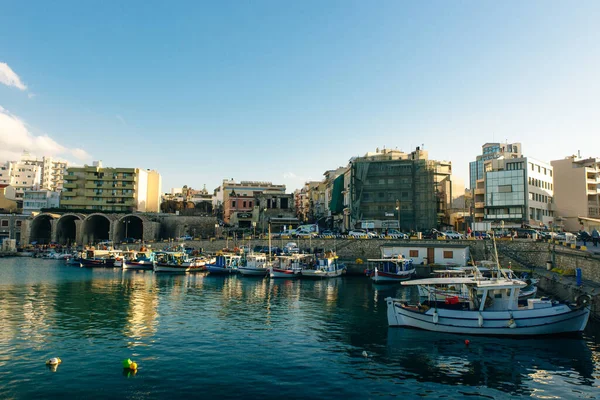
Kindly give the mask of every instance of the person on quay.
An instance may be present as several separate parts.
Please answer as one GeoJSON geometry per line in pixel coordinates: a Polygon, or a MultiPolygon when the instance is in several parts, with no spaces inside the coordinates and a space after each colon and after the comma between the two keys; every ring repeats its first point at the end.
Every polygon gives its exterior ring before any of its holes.
{"type": "Polygon", "coordinates": [[[596,247],[598,246],[598,243],[600,239],[600,234],[596,228],[593,229],[591,236],[592,236],[593,246],[596,247]]]}

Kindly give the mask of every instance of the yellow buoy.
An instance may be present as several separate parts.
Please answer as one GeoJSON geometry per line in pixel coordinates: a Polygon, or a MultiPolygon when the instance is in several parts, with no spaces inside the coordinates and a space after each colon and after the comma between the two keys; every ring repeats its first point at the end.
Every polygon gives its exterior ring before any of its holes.
{"type": "Polygon", "coordinates": [[[137,364],[136,362],[132,362],[130,366],[130,369],[133,370],[137,370],[137,364]]]}

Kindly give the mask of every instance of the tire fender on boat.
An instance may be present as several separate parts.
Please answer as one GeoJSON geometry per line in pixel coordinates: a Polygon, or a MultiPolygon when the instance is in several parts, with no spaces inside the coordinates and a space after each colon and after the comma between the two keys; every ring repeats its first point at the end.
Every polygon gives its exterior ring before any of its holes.
{"type": "Polygon", "coordinates": [[[512,317],[508,322],[508,327],[512,329],[513,329],[517,327],[517,325],[514,319],[512,317]]]}
{"type": "Polygon", "coordinates": [[[433,323],[436,324],[437,324],[439,320],[439,316],[437,310],[435,310],[433,314],[433,323]]]}
{"type": "Polygon", "coordinates": [[[481,313],[479,313],[478,318],[478,325],[480,328],[483,327],[484,322],[483,317],[481,313]]]}

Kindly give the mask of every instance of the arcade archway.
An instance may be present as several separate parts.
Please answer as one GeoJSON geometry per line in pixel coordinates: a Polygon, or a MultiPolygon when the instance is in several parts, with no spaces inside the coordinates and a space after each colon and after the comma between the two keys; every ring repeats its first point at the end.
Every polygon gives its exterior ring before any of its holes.
{"type": "Polygon", "coordinates": [[[62,245],[71,245],[77,241],[76,236],[76,221],[83,219],[77,215],[71,214],[66,214],[61,216],[57,222],[56,231],[57,238],[57,242],[62,245]]]}
{"type": "Polygon", "coordinates": [[[144,222],[142,218],[138,216],[134,215],[127,215],[114,222],[116,223],[115,230],[115,241],[120,242],[134,242],[140,240],[144,240],[143,234],[144,230],[144,222]]]}
{"type": "Polygon", "coordinates": [[[85,219],[83,225],[83,242],[89,244],[94,244],[103,241],[108,241],[110,237],[110,220],[106,215],[102,214],[92,214],[85,219]]]}
{"type": "Polygon", "coordinates": [[[30,237],[29,242],[33,244],[50,244],[52,236],[52,220],[54,220],[54,216],[47,214],[40,214],[34,218],[31,224],[30,233],[30,237]]]}

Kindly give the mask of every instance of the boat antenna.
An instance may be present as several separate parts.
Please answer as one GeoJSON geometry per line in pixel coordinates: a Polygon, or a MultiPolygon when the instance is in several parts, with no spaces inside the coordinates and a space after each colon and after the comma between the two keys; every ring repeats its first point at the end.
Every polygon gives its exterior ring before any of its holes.
{"type": "Polygon", "coordinates": [[[491,234],[492,236],[492,240],[494,248],[494,254],[497,268],[498,272],[498,277],[503,277],[506,279],[511,280],[511,278],[506,274],[505,274],[500,265],[499,260],[496,243],[496,239],[494,234],[492,230],[491,234]]]}

